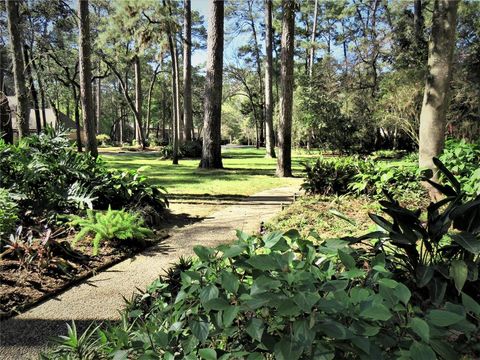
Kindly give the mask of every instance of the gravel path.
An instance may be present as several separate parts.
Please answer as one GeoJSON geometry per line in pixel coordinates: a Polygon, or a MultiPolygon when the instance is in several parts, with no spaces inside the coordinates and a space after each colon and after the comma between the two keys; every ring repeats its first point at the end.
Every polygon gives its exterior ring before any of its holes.
{"type": "Polygon", "coordinates": [[[234,239],[236,228],[248,232],[258,232],[260,222],[268,220],[280,211],[283,204],[291,202],[298,187],[284,187],[264,191],[251,196],[231,206],[226,207],[212,214],[202,221],[187,227],[174,230],[172,236],[157,246],[153,247],[131,259],[128,259],[93,277],[60,295],[47,301],[19,316],[0,322],[0,360],[36,359],[40,350],[44,348],[50,338],[66,332],[66,323],[74,320],[78,328],[84,328],[93,320],[115,320],[119,318],[118,310],[123,306],[123,296],[129,299],[136,289],[143,289],[181,256],[191,255],[193,246],[197,244],[208,246],[215,246],[234,239]]]}

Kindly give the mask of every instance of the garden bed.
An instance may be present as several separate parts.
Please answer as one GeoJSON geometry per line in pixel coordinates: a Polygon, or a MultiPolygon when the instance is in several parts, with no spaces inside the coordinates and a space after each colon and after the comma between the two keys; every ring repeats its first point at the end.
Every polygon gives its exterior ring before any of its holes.
{"type": "Polygon", "coordinates": [[[92,256],[92,250],[91,239],[86,239],[79,241],[74,249],[70,249],[71,236],[55,240],[55,253],[48,262],[40,260],[35,260],[28,264],[17,259],[0,259],[0,319],[8,318],[26,310],[37,304],[62,292],[76,284],[134,255],[168,237],[167,233],[160,230],[155,233],[155,239],[146,240],[141,246],[138,242],[125,241],[120,243],[110,242],[102,243],[98,256],[92,256]]]}

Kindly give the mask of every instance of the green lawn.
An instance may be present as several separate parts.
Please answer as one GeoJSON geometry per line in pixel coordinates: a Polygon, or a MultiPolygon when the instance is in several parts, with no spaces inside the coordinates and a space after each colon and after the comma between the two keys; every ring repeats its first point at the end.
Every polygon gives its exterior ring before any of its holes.
{"type": "Polygon", "coordinates": [[[114,155],[101,155],[113,169],[137,169],[144,166],[149,166],[143,172],[152,183],[164,186],[173,198],[181,199],[185,198],[203,200],[213,200],[228,197],[233,198],[245,196],[270,188],[292,185],[300,186],[303,167],[300,162],[316,159],[319,153],[293,153],[292,162],[295,178],[281,178],[275,177],[276,159],[269,159],[264,157],[264,149],[246,148],[231,148],[223,150],[223,170],[210,170],[198,169],[199,160],[180,160],[178,165],[172,165],[171,160],[162,160],[158,153],[129,153],[114,155]]]}

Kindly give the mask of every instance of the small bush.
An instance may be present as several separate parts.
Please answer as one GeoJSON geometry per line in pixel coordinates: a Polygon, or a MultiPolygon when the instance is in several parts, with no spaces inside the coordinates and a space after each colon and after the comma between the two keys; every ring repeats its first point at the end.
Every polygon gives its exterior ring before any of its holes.
{"type": "Polygon", "coordinates": [[[444,150],[440,158],[442,162],[456,177],[463,186],[463,190],[471,196],[480,195],[480,143],[470,143],[463,140],[450,139],[446,141],[444,150]]]}
{"type": "Polygon", "coordinates": [[[19,220],[18,213],[18,208],[16,202],[12,198],[8,190],[0,187],[0,239],[8,237],[11,232],[15,229],[15,223],[19,220]]]}
{"type": "Polygon", "coordinates": [[[358,172],[358,165],[353,161],[348,159],[326,160],[319,158],[313,166],[309,164],[304,164],[306,173],[306,177],[301,187],[309,194],[320,194],[324,195],[337,194],[344,194],[349,192],[348,187],[353,178],[358,172]]]}
{"type": "Polygon", "coordinates": [[[87,217],[76,216],[72,216],[71,225],[81,227],[73,242],[72,247],[80,240],[84,238],[88,235],[92,235],[93,255],[97,255],[99,250],[100,242],[104,241],[133,239],[139,241],[154,234],[150,229],[143,227],[143,220],[137,214],[128,212],[121,210],[111,210],[110,208],[105,212],[95,212],[92,210],[87,210],[87,217]]]}
{"type": "Polygon", "coordinates": [[[100,134],[96,136],[96,139],[99,145],[102,146],[106,146],[110,144],[110,140],[111,140],[109,135],[105,134],[100,134]]]}
{"type": "Polygon", "coordinates": [[[180,148],[180,152],[182,157],[191,158],[200,158],[202,155],[202,142],[197,140],[192,140],[194,141],[189,141],[182,144],[181,144],[180,148]]]}

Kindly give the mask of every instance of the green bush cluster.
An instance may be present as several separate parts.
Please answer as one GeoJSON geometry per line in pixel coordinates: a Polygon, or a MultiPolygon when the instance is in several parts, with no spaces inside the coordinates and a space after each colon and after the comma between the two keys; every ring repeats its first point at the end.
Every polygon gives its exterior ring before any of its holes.
{"type": "Polygon", "coordinates": [[[474,143],[467,142],[464,140],[450,139],[446,141],[444,150],[440,158],[442,162],[457,178],[463,186],[463,188],[470,196],[480,195],[480,142],[474,143]]]}
{"type": "Polygon", "coordinates": [[[19,219],[18,212],[18,208],[16,203],[7,189],[0,188],[0,239],[4,238],[10,234],[15,228],[16,223],[19,219]]]}
{"type": "Polygon", "coordinates": [[[307,194],[320,194],[324,195],[339,194],[344,194],[349,192],[349,184],[351,183],[354,176],[359,173],[359,162],[355,161],[350,158],[342,158],[334,160],[327,160],[320,158],[315,162],[313,166],[308,163],[304,164],[306,175],[304,182],[301,187],[307,194]]]}
{"type": "MultiPolygon", "coordinates": [[[[202,154],[202,142],[197,140],[188,141],[180,144],[178,154],[179,158],[200,158],[202,154]]],[[[160,152],[163,159],[171,159],[173,156],[173,145],[165,145],[160,148],[160,152]]]]}
{"type": "Polygon", "coordinates": [[[96,160],[86,153],[79,153],[72,147],[64,134],[57,134],[53,130],[49,130],[44,133],[23,139],[16,145],[10,145],[0,142],[0,186],[17,195],[19,199],[18,204],[23,213],[29,212],[36,216],[54,215],[58,213],[71,213],[86,208],[106,209],[110,206],[115,209],[127,207],[132,208],[152,207],[157,211],[163,210],[167,204],[164,190],[147,184],[146,178],[136,171],[119,172],[109,170],[100,158],[96,160]]]}
{"type": "Polygon", "coordinates": [[[302,188],[309,194],[320,194],[324,195],[353,193],[358,194],[365,194],[374,196],[381,195],[384,189],[393,189],[395,194],[407,194],[418,193],[422,191],[419,183],[418,168],[416,164],[404,163],[399,165],[354,157],[347,157],[335,159],[318,159],[314,165],[305,164],[306,176],[302,188]]]}

